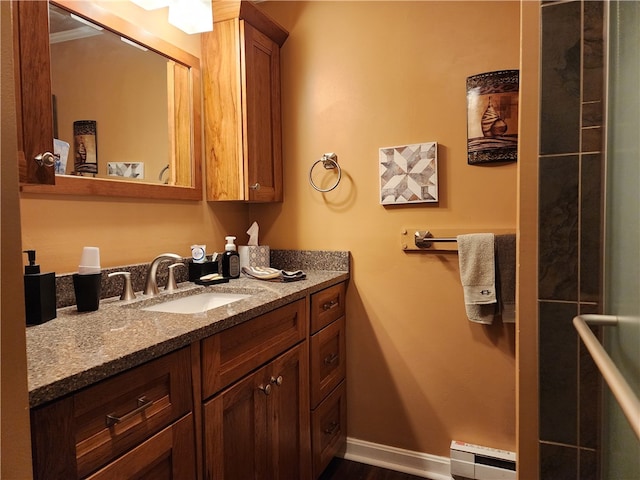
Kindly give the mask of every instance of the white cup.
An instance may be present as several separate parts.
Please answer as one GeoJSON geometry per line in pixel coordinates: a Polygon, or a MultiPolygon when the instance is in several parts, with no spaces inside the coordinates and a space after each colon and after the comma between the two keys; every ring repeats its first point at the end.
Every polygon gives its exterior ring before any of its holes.
{"type": "Polygon", "coordinates": [[[100,273],[100,256],[99,247],[84,247],[81,257],[80,263],[78,269],[78,273],[81,275],[100,273]]]}

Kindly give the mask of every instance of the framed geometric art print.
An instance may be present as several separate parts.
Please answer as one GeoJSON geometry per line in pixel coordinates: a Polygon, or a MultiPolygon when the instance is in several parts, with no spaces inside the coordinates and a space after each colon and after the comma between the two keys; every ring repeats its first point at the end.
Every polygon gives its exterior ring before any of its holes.
{"type": "Polygon", "coordinates": [[[385,205],[393,205],[413,203],[438,202],[437,142],[432,142],[379,148],[380,197],[380,204],[385,205]]]}

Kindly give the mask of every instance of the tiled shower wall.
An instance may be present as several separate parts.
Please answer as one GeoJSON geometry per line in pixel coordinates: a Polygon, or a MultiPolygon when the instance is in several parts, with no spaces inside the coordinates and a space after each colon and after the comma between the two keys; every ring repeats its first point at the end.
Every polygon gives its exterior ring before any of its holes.
{"type": "Polygon", "coordinates": [[[604,159],[603,143],[604,135],[604,5],[602,1],[541,1],[541,103],[539,159],[539,290],[538,294],[539,320],[540,478],[546,480],[595,480],[599,479],[598,464],[600,401],[600,384],[598,371],[572,325],[572,318],[580,313],[599,313],[601,309],[602,192],[604,159]]]}

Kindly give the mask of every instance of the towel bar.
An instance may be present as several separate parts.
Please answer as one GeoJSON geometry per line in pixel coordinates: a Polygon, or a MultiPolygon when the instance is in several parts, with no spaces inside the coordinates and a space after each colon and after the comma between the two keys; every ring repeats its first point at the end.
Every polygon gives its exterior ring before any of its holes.
{"type": "MultiPolygon", "coordinates": [[[[457,252],[457,235],[462,234],[479,233],[483,229],[459,229],[455,230],[449,229],[444,229],[440,231],[440,235],[436,237],[428,230],[422,230],[414,228],[403,228],[401,231],[401,247],[403,251],[457,252]]],[[[510,234],[514,233],[514,229],[490,229],[495,234],[510,234]]]]}

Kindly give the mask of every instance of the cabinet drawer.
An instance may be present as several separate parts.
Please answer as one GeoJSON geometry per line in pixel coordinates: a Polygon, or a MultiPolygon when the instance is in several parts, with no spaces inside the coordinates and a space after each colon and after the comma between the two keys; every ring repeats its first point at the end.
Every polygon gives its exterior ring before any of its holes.
{"type": "Polygon", "coordinates": [[[190,348],[185,348],[110,378],[51,404],[32,411],[34,462],[36,478],[82,478],[98,469],[192,410],[190,348]]]}
{"type": "Polygon", "coordinates": [[[345,283],[341,283],[316,293],[311,296],[311,333],[314,333],[344,315],[345,311],[345,283]]]}
{"type": "Polygon", "coordinates": [[[286,350],[305,338],[307,330],[306,301],[301,299],[212,336],[202,341],[202,394],[205,399],[286,350]]]}
{"type": "Polygon", "coordinates": [[[311,407],[315,408],[327,394],[333,390],[345,377],[346,367],[345,317],[343,316],[311,337],[310,351],[311,357],[310,385],[311,389],[311,407]]]}
{"type": "Polygon", "coordinates": [[[195,466],[194,434],[192,413],[166,428],[124,455],[89,477],[88,480],[132,479],[144,480],[169,479],[173,480],[196,479],[195,466]]]}
{"type": "Polygon", "coordinates": [[[323,471],[335,455],[343,448],[346,438],[346,393],[345,382],[342,382],[312,413],[312,434],[313,478],[318,478],[323,471]]]}

